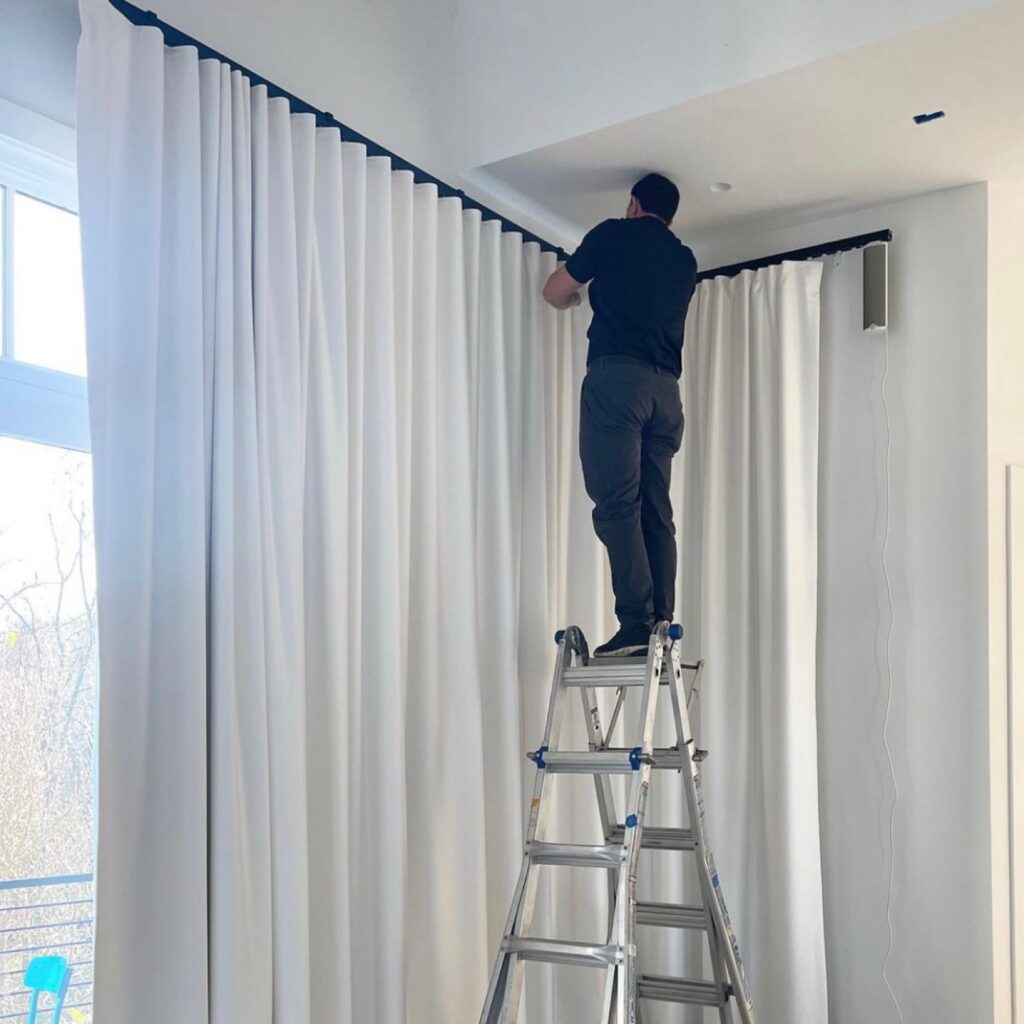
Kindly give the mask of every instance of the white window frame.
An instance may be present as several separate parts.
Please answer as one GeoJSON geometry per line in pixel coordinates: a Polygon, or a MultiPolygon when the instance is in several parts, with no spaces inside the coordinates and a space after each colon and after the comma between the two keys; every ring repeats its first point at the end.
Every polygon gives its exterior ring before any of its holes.
{"type": "MultiPolygon", "coordinates": [[[[4,190],[4,225],[0,245],[0,265],[3,275],[3,321],[0,325],[0,434],[85,452],[90,451],[87,393],[87,382],[84,378],[18,361],[13,358],[12,247],[14,224],[14,194],[18,192],[73,212],[78,213],[76,174],[73,162],[64,155],[55,154],[12,135],[4,134],[0,122],[0,185],[4,190]]],[[[67,134],[71,130],[48,122],[49,135],[59,128],[67,134]]]]}

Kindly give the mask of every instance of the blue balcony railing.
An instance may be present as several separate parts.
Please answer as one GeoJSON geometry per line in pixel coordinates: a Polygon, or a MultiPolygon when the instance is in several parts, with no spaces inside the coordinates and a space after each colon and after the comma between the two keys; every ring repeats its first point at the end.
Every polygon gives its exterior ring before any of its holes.
{"type": "MultiPolygon", "coordinates": [[[[0,1021],[23,1021],[27,1014],[29,994],[23,985],[23,976],[29,961],[36,956],[54,954],[66,957],[73,970],[62,1021],[91,1020],[93,973],[93,875],[84,874],[43,878],[0,881],[0,1021]],[[78,1011],[80,1018],[69,1011],[78,1011]]],[[[41,1013],[41,1019],[49,1020],[48,1016],[41,1013]]]]}

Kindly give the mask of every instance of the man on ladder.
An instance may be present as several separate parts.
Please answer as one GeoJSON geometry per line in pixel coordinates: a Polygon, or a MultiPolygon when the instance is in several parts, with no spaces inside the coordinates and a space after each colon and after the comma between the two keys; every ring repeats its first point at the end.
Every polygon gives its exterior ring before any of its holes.
{"type": "Polygon", "coordinates": [[[608,660],[594,665],[583,632],[573,625],[555,635],[558,650],[543,740],[528,756],[537,767],[519,875],[480,1018],[480,1024],[516,1024],[529,962],[591,967],[605,973],[597,1024],[641,1024],[641,1002],[659,1002],[717,1009],[722,1024],[756,1024],[742,960],[707,837],[701,779],[705,751],[697,748],[689,717],[689,701],[699,693],[703,663],[684,664],[681,655],[682,627],[671,623],[677,557],[669,491],[671,460],[682,442],[683,418],[678,387],[685,315],[695,287],[696,265],[693,255],[668,229],[680,199],[675,185],[659,175],[648,175],[635,185],[625,219],[604,221],[588,234],[575,254],[544,285],[545,300],[561,310],[580,303],[579,287],[590,280],[594,313],[581,406],[580,447],[587,490],[595,504],[594,527],[609,553],[620,630],[595,653],[608,660]],[[580,941],[533,934],[540,869],[551,867],[606,871],[609,889],[607,942],[580,941]],[[638,950],[638,928],[693,930],[705,933],[713,977],[695,979],[644,972],[638,950]],[[638,896],[639,856],[642,849],[696,853],[701,902],[688,905],[646,901],[638,896]],[[565,775],[592,775],[603,841],[595,845],[551,840],[552,780],[565,775]],[[647,826],[646,811],[654,774],[682,777],[688,828],[647,826]],[[587,735],[587,749],[566,749],[562,725],[574,692],[580,696],[587,735]],[[676,743],[663,749],[655,746],[658,706],[670,703],[676,743]],[[598,692],[615,690],[614,705],[605,728],[598,692]],[[624,804],[618,807],[609,777],[628,779],[624,804]],[[629,692],[640,695],[636,720],[622,713],[629,692]],[[684,683],[684,671],[695,673],[688,689],[684,683]]]}
{"type": "Polygon", "coordinates": [[[694,254],[669,229],[679,204],[679,189],[662,175],[648,174],[634,185],[625,218],[605,220],[588,233],[573,256],[550,276],[543,289],[544,299],[559,310],[580,304],[580,286],[592,281],[589,295],[593,311],[586,373],[581,396],[580,452],[587,491],[594,503],[593,521],[598,536],[608,550],[619,631],[593,653],[598,657],[645,655],[655,623],[673,620],[677,552],[669,488],[672,459],[681,446],[684,420],[679,391],[685,316],[695,288],[697,268],[694,254]]]}

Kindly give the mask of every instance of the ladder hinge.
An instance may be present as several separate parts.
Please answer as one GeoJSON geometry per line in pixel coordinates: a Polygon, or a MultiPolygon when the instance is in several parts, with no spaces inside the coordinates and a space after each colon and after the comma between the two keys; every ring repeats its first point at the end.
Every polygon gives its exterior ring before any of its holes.
{"type": "Polygon", "coordinates": [[[535,763],[538,768],[542,770],[546,769],[547,765],[544,759],[544,754],[549,750],[548,746],[542,746],[536,751],[528,754],[528,758],[535,763]]]}
{"type": "Polygon", "coordinates": [[[640,770],[642,758],[642,747],[638,746],[631,750],[629,756],[629,760],[632,770],[636,771],[640,770]]]}

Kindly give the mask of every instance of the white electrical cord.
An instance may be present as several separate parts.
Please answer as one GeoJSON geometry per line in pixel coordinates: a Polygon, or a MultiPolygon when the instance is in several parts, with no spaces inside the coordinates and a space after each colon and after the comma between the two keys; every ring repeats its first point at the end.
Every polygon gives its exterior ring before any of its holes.
{"type": "Polygon", "coordinates": [[[884,366],[881,389],[886,431],[885,474],[885,522],[882,549],[882,569],[886,590],[889,612],[889,620],[886,641],[886,665],[887,687],[886,704],[882,736],[894,792],[889,818],[890,857],[886,909],[886,916],[888,931],[888,943],[882,969],[883,979],[897,1013],[900,1024],[904,1024],[904,1018],[899,1000],[888,977],[888,965],[894,946],[894,934],[892,914],[895,856],[895,815],[900,796],[892,752],[888,740],[888,732],[893,692],[892,661],[892,645],[895,617],[895,611],[887,560],[891,514],[891,470],[892,428],[886,390],[889,370],[888,327],[883,333],[884,355],[884,366]]]}

